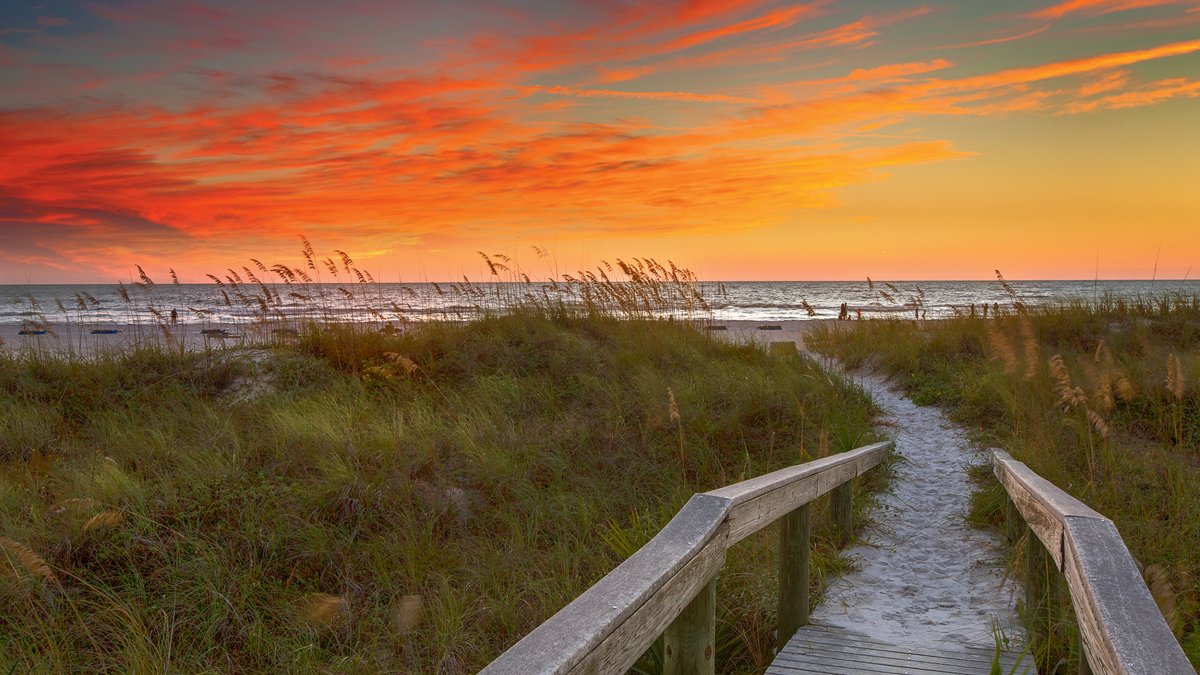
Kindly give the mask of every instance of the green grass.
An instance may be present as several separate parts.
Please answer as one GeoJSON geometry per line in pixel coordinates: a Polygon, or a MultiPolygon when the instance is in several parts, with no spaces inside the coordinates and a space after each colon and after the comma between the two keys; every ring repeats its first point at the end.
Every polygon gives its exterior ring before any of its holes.
{"type": "MultiPolygon", "coordinates": [[[[1200,372],[1200,298],[1186,296],[1128,299],[1107,297],[1092,303],[1080,301],[1044,307],[1010,309],[997,319],[966,316],[921,324],[899,320],[841,323],[807,338],[808,343],[855,366],[876,367],[897,377],[919,402],[942,404],[985,445],[1001,447],[1051,481],[1114,520],[1138,562],[1162,574],[1152,588],[1193,663],[1200,664],[1200,534],[1200,372]]],[[[1072,617],[1054,615],[1047,626],[1029,626],[1034,631],[1059,636],[1037,655],[1045,671],[1055,667],[1074,668],[1078,657],[1072,617]]],[[[971,518],[979,523],[999,525],[1004,494],[984,471],[971,518]]]]}
{"type": "MultiPolygon", "coordinates": [[[[812,361],[719,342],[679,322],[628,320],[535,308],[461,324],[429,323],[394,336],[345,327],[311,328],[289,347],[191,352],[156,349],[76,358],[0,353],[0,664],[5,671],[474,672],[593,583],[655,533],[693,493],[872,441],[873,406],[862,391],[823,374],[812,361]],[[668,389],[677,400],[678,421],[669,413],[668,389]]],[[[736,547],[719,580],[719,671],[754,672],[769,660],[774,624],[776,539],[768,531],[736,547]]],[[[814,558],[816,580],[845,568],[826,530],[819,503],[814,558]]]]}

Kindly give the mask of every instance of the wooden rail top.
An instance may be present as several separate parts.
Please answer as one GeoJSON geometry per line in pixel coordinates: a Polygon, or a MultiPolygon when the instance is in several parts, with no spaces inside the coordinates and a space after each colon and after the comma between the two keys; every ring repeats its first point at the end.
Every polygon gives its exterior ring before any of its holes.
{"type": "Polygon", "coordinates": [[[881,463],[892,444],[885,441],[778,471],[693,497],[655,537],[615,569],[489,664],[481,673],[523,675],[538,673],[595,673],[626,672],[719,570],[731,545],[881,463]]]}
{"type": "Polygon", "coordinates": [[[1120,534],[1111,521],[1043,478],[1005,452],[997,450],[992,452],[994,472],[1031,530],[1044,545],[1058,569],[1065,575],[1079,625],[1087,660],[1095,673],[1162,674],[1191,674],[1196,673],[1162,616],[1120,534]]]}

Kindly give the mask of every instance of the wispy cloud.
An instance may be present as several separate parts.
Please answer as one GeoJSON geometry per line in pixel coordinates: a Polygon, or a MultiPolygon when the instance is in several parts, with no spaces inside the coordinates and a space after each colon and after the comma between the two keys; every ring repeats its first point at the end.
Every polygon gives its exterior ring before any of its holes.
{"type": "Polygon", "coordinates": [[[590,98],[594,97],[662,101],[735,103],[748,104],[762,101],[752,98],[719,94],[705,94],[681,92],[628,91],[601,89],[594,89],[559,86],[535,86],[518,87],[523,93],[543,93],[557,95],[590,98]]]}
{"type": "Polygon", "coordinates": [[[1059,19],[1074,14],[1097,15],[1123,11],[1170,5],[1187,4],[1193,4],[1192,0],[1066,0],[1056,4],[1034,11],[1029,14],[1032,18],[1045,19],[1059,19]]]}

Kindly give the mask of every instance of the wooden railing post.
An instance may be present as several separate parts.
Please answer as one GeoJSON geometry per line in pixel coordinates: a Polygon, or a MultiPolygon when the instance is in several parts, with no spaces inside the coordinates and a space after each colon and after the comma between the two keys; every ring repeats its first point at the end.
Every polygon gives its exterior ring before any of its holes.
{"type": "Polygon", "coordinates": [[[687,674],[712,675],[715,671],[715,633],[716,579],[715,575],[699,592],[683,611],[668,627],[663,636],[664,648],[664,675],[683,675],[687,674]]]}
{"type": "Polygon", "coordinates": [[[1029,624],[1033,629],[1029,637],[1032,653],[1037,654],[1047,636],[1048,605],[1049,581],[1046,574],[1047,562],[1047,551],[1034,532],[1026,527],[1025,567],[1026,611],[1028,615],[1029,624]]]}
{"type": "Polygon", "coordinates": [[[831,493],[831,517],[835,532],[837,545],[841,547],[848,543],[852,534],[852,502],[853,496],[852,479],[835,487],[831,493]]]}
{"type": "Polygon", "coordinates": [[[809,573],[811,526],[811,504],[805,504],[782,518],[780,524],[780,552],[778,626],[777,648],[781,650],[800,627],[809,624],[810,601],[809,594],[810,578],[809,573]]]}
{"type": "Polygon", "coordinates": [[[1012,498],[1005,493],[1005,544],[1009,546],[1015,545],[1019,538],[1023,523],[1020,512],[1012,498]]]}

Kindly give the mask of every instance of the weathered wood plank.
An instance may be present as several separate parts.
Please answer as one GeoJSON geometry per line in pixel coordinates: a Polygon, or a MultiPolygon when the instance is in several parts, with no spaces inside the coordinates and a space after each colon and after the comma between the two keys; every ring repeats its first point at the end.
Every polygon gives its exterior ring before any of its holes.
{"type": "Polygon", "coordinates": [[[1033,652],[1037,653],[1045,642],[1048,634],[1048,619],[1049,615],[1047,562],[1048,552],[1028,527],[1024,558],[1025,568],[1024,582],[1026,595],[1025,607],[1032,628],[1028,637],[1033,652]]]}
{"type": "Polygon", "coordinates": [[[810,577],[811,505],[806,503],[780,520],[780,553],[778,607],[778,648],[782,649],[799,628],[809,623],[810,603],[809,589],[810,577]]]}
{"type": "Polygon", "coordinates": [[[730,499],[735,506],[754,498],[782,487],[790,483],[844,464],[851,464],[869,456],[868,466],[858,468],[859,473],[883,460],[886,452],[892,445],[892,441],[885,441],[783,469],[704,493],[711,495],[730,499]]]}
{"type": "Polygon", "coordinates": [[[1112,522],[1000,451],[994,451],[993,468],[1019,511],[1065,576],[1075,610],[1085,654],[1092,670],[1098,673],[1194,673],[1193,669],[1162,617],[1119,533],[1112,522]]]}
{"type": "Polygon", "coordinates": [[[715,634],[716,580],[714,576],[699,592],[665,631],[663,640],[664,658],[663,675],[712,675],[715,671],[715,634]]]}
{"type": "Polygon", "coordinates": [[[1115,526],[1107,519],[1067,516],[1066,521],[1067,560],[1065,568],[1067,580],[1075,606],[1085,651],[1093,671],[1099,673],[1134,673],[1189,674],[1195,671],[1164,620],[1115,526]]]}
{"type": "Polygon", "coordinates": [[[733,506],[728,516],[731,543],[735,543],[764,528],[797,508],[797,505],[806,504],[814,500],[823,493],[819,491],[820,473],[786,484],[778,489],[733,506]]]}
{"type": "Polygon", "coordinates": [[[1023,524],[1020,513],[1011,497],[1006,495],[1005,500],[1005,532],[1004,541],[1006,545],[1011,546],[1015,545],[1019,539],[1023,524]]]}
{"type": "MultiPolygon", "coordinates": [[[[810,624],[797,631],[797,635],[803,637],[803,643],[825,641],[856,646],[870,646],[871,648],[908,654],[921,654],[950,659],[956,655],[968,661],[973,662],[981,658],[991,658],[995,653],[994,645],[955,644],[940,648],[936,647],[894,644],[851,629],[817,624],[810,624]]],[[[1001,652],[1002,659],[1010,658],[1017,659],[1017,655],[1010,652],[1001,652]]]]}
{"type": "Polygon", "coordinates": [[[891,442],[884,442],[810,462],[706,493],[710,495],[729,498],[733,503],[729,517],[731,545],[769,525],[799,506],[831,491],[837,486],[863,473],[882,462],[891,446],[891,442]]]}
{"type": "Polygon", "coordinates": [[[506,651],[481,672],[491,674],[615,672],[627,669],[670,624],[717,572],[730,545],[880,463],[892,444],[886,441],[793,467],[693,497],[654,539],[585,592],[506,651]]]}
{"type": "MultiPolygon", "coordinates": [[[[578,664],[568,671],[572,675],[599,675],[609,673],[622,673],[629,669],[683,610],[703,587],[711,581],[725,562],[727,544],[724,525],[702,550],[591,651],[581,658],[578,664]]],[[[548,672],[543,670],[532,670],[524,672],[548,672]]]]}
{"type": "MultiPolygon", "coordinates": [[[[879,675],[890,673],[969,675],[991,672],[991,664],[998,658],[995,650],[984,647],[956,646],[939,649],[891,644],[851,630],[815,625],[800,628],[767,670],[768,675],[778,675],[800,672],[863,672],[879,675]]],[[[998,660],[1002,672],[1034,673],[1031,660],[1010,652],[1000,652],[998,660]]]]}
{"type": "Polygon", "coordinates": [[[1062,518],[1068,515],[1085,516],[1104,519],[1103,516],[1032,471],[1024,463],[1016,461],[1003,451],[995,450],[992,455],[994,472],[1029,527],[1042,542],[1058,570],[1062,570],[1062,547],[1063,529],[1062,518]]]}
{"type": "Polygon", "coordinates": [[[725,518],[730,507],[729,500],[703,494],[695,495],[651,541],[585,592],[514,645],[481,672],[497,674],[563,673],[571,669],[634,617],[647,602],[654,601],[668,610],[675,609],[645,641],[648,646],[711,576],[713,562],[723,561],[725,545],[725,518]],[[685,568],[694,574],[697,566],[708,575],[694,580],[694,586],[676,579],[685,568]],[[679,602],[663,603],[673,593],[688,593],[679,602]],[[692,560],[707,548],[709,557],[700,563],[692,560]],[[718,553],[709,545],[716,538],[718,553]]]}

